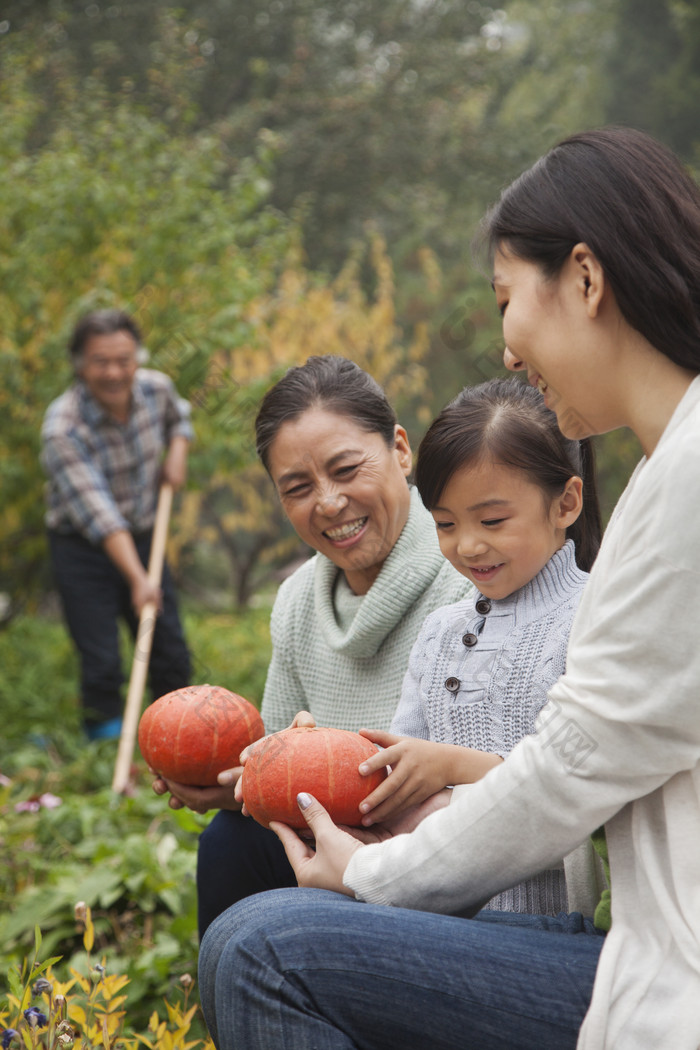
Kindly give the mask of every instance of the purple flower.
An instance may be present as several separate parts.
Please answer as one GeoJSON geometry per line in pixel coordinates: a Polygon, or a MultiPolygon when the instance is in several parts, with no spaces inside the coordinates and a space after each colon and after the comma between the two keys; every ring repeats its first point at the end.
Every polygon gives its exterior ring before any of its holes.
{"type": "Polygon", "coordinates": [[[49,792],[44,792],[39,798],[40,805],[48,809],[58,808],[62,803],[62,798],[49,792]]]}
{"type": "Polygon", "coordinates": [[[52,809],[62,805],[62,799],[49,792],[45,792],[39,796],[33,796],[28,799],[19,802],[15,804],[14,808],[16,813],[25,812],[37,813],[42,808],[52,809]]]}
{"type": "Polygon", "coordinates": [[[35,982],[32,990],[33,996],[37,997],[43,993],[51,993],[53,986],[50,981],[43,977],[39,977],[35,982]]]}
{"type": "Polygon", "coordinates": [[[30,1027],[45,1027],[48,1023],[47,1015],[40,1011],[39,1008],[33,1006],[24,1011],[24,1016],[30,1027]]]}
{"type": "Polygon", "coordinates": [[[40,804],[37,798],[30,799],[21,801],[15,804],[14,808],[16,813],[27,812],[35,813],[40,811],[40,804]]]}
{"type": "Polygon", "coordinates": [[[9,1046],[13,1039],[20,1039],[19,1033],[15,1029],[9,1028],[2,1033],[2,1050],[8,1050],[9,1046]]]}

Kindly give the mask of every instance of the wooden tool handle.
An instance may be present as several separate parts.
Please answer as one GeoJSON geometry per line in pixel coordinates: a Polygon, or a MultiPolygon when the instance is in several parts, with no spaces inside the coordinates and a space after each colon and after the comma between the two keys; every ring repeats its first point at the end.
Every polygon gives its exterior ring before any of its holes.
{"type": "MultiPolygon", "coordinates": [[[[112,785],[112,791],[123,792],[127,785],[134,750],[143,694],[146,681],[157,614],[157,608],[155,602],[148,602],[142,607],[135,644],[130,678],[112,785]]],[[[173,489],[169,483],[163,483],[160,489],[154,525],[148,568],[148,579],[154,586],[159,587],[162,575],[169,519],[172,505],[173,489]]]]}

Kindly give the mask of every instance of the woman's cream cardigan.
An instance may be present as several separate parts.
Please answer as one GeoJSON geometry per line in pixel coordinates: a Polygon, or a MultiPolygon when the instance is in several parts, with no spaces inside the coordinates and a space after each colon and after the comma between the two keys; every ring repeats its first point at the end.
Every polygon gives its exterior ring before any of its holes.
{"type": "Polygon", "coordinates": [[[573,624],[565,674],[551,690],[535,735],[525,738],[501,765],[476,784],[455,788],[451,805],[427,818],[414,833],[357,850],[346,871],[345,881],[361,900],[448,913],[463,911],[501,889],[550,865],[605,822],[612,878],[612,927],[602,951],[591,1005],[579,1037],[578,1050],[697,1050],[700,1045],[700,376],[691,383],[652,456],[637,468],[609,526],[573,624]]]}

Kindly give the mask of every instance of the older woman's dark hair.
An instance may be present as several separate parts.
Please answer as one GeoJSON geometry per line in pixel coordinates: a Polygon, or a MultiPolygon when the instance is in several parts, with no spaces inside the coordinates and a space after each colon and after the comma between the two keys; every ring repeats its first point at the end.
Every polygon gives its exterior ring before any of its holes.
{"type": "Polygon", "coordinates": [[[283,424],[298,417],[308,409],[317,408],[349,418],[364,430],[380,434],[389,448],[394,448],[396,415],[381,387],[370,375],[349,359],[334,355],[310,356],[304,365],[292,367],[264,396],[255,423],[257,452],[269,473],[270,448],[283,424]]]}
{"type": "Polygon", "coordinates": [[[582,570],[589,571],[598,552],[602,531],[593,450],[589,440],[577,441],[564,437],[557,424],[556,415],[547,408],[540,391],[515,378],[493,380],[465,389],[444,408],[428,429],[419,447],[415,475],[416,486],[427,509],[436,508],[446,485],[457,470],[486,460],[521,471],[550,498],[560,495],[571,477],[577,475],[583,480],[583,509],[577,520],[567,530],[567,537],[575,541],[577,563],[582,570]]]}
{"type": "Polygon", "coordinates": [[[69,342],[69,353],[74,364],[78,364],[89,340],[95,336],[114,334],[123,330],[133,337],[137,347],[141,347],[142,337],[138,326],[129,314],[119,309],[105,309],[93,311],[83,316],[77,323],[74,329],[69,342]]]}
{"type": "Polygon", "coordinates": [[[501,246],[520,258],[538,264],[548,278],[557,275],[576,243],[585,242],[600,261],[617,303],[627,322],[673,362],[694,371],[700,370],[700,190],[672,152],[644,133],[628,128],[613,127],[576,134],[557,145],[504,191],[500,200],[486,216],[481,232],[491,255],[501,246]]]}

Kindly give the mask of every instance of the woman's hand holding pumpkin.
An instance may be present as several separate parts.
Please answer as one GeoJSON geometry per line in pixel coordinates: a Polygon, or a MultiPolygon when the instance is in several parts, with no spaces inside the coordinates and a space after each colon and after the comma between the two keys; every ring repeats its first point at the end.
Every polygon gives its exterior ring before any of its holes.
{"type": "Polygon", "coordinates": [[[344,885],[343,876],[351,857],[363,845],[350,832],[335,825],[322,805],[313,796],[302,792],[298,797],[299,807],[307,823],[314,840],[313,847],[295,831],[287,825],[272,821],[270,827],[281,841],[300,886],[327,889],[353,896],[353,892],[344,885]]]}
{"type": "Polygon", "coordinates": [[[201,787],[174,782],[158,776],[152,786],[156,794],[161,795],[170,792],[169,807],[175,809],[186,807],[198,813],[203,814],[213,809],[241,810],[241,804],[236,798],[235,789],[242,773],[242,765],[221,772],[218,776],[218,785],[201,787]]]}

